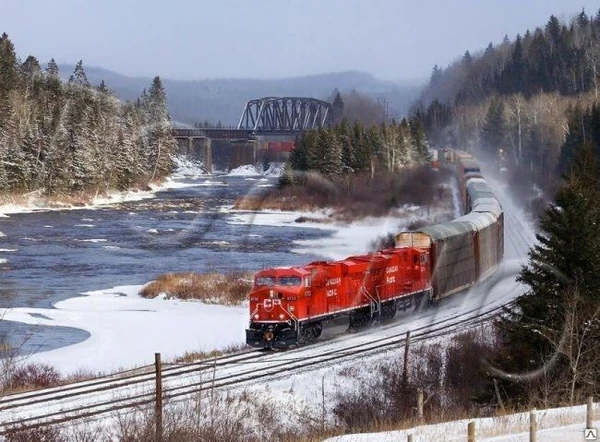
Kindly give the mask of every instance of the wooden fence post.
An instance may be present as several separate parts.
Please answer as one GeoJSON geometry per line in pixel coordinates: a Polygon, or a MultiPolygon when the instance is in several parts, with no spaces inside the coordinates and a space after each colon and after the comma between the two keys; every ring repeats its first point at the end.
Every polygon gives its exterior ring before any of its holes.
{"type": "Polygon", "coordinates": [[[163,424],[162,420],[163,414],[162,391],[162,378],[161,355],[160,353],[155,353],[155,368],[156,378],[155,401],[155,442],[162,442],[163,438],[162,439],[163,433],[162,428],[163,424]]]}
{"type": "Polygon", "coordinates": [[[530,411],[530,430],[529,441],[532,442],[536,442],[537,425],[536,412],[535,407],[534,409],[530,411]]]}
{"type": "Polygon", "coordinates": [[[587,401],[586,418],[586,429],[591,429],[593,425],[593,398],[594,397],[590,396],[587,401]]]}
{"type": "Polygon", "coordinates": [[[325,395],[324,380],[324,376],[323,374],[322,381],[322,386],[321,384],[322,390],[322,416],[321,429],[324,434],[325,430],[325,395]]]}
{"type": "Polygon", "coordinates": [[[402,378],[403,385],[406,386],[408,385],[408,358],[409,354],[410,338],[410,331],[407,331],[406,336],[405,343],[404,360],[402,378]]]}
{"type": "Polygon", "coordinates": [[[468,424],[468,429],[467,427],[468,433],[468,442],[476,442],[475,427],[475,422],[471,422],[469,423],[468,424]]]}
{"type": "Polygon", "coordinates": [[[423,409],[424,404],[423,395],[423,390],[419,388],[418,390],[417,388],[417,416],[420,423],[422,423],[424,414],[423,409]]]}
{"type": "Polygon", "coordinates": [[[412,434],[408,434],[407,438],[407,442],[413,442],[413,436],[412,434]]]}

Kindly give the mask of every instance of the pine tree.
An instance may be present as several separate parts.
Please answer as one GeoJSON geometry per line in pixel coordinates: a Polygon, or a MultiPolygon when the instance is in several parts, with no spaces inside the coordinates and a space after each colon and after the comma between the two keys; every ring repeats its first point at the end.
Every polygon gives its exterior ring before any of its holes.
{"type": "Polygon", "coordinates": [[[331,180],[335,180],[342,172],[342,168],[343,164],[342,159],[342,148],[339,142],[336,138],[332,130],[326,129],[317,129],[320,156],[313,159],[314,165],[311,169],[313,169],[325,177],[331,180]]]}
{"type": "Polygon", "coordinates": [[[495,157],[498,149],[506,149],[506,121],[504,113],[504,105],[501,99],[494,97],[491,101],[481,132],[481,137],[485,154],[491,157],[495,157]]]}
{"type": "Polygon", "coordinates": [[[168,113],[166,93],[161,81],[160,77],[156,76],[153,81],[148,93],[145,106],[148,118],[148,123],[150,127],[150,131],[148,143],[148,161],[153,167],[150,180],[163,176],[170,172],[173,166],[171,155],[175,151],[177,144],[173,136],[171,129],[170,118],[168,113]]]}
{"type": "Polygon", "coordinates": [[[88,80],[83,67],[82,60],[77,63],[72,75],[70,76],[69,81],[70,84],[74,84],[86,87],[91,86],[88,80]]]}
{"type": "Polygon", "coordinates": [[[344,103],[341,96],[339,92],[336,87],[333,92],[332,113],[332,124],[335,125],[339,124],[341,122],[344,115],[344,103]]]}
{"type": "Polygon", "coordinates": [[[335,129],[333,135],[342,148],[342,174],[352,173],[355,171],[354,166],[356,162],[355,151],[355,147],[352,142],[352,132],[347,119],[343,118],[339,125],[335,129]]]}
{"type": "Polygon", "coordinates": [[[356,120],[352,128],[352,140],[351,142],[354,147],[354,162],[352,165],[353,170],[359,172],[371,170],[371,161],[373,154],[373,145],[369,142],[368,138],[360,121],[356,120]]]}
{"type": "MultiPolygon", "coordinates": [[[[580,318],[584,323],[586,313],[591,319],[600,307],[600,228],[600,209],[597,202],[600,197],[599,169],[597,160],[590,142],[579,149],[564,187],[558,192],[555,202],[541,218],[537,245],[529,252],[529,263],[523,267],[517,280],[529,286],[529,290],[517,299],[513,307],[507,309],[507,314],[499,323],[504,342],[501,367],[509,372],[532,373],[549,363],[545,371],[551,370],[556,373],[564,373],[569,370],[565,351],[559,344],[566,331],[565,319],[573,306],[572,299],[576,295],[576,302],[583,302],[589,308],[580,318]]],[[[514,397],[523,399],[529,393],[525,387],[527,383],[519,385],[509,383],[504,386],[514,397]]],[[[600,323],[588,330],[591,334],[588,338],[594,341],[599,338],[600,323]]],[[[596,366],[596,377],[600,372],[600,366],[596,366]]],[[[565,375],[556,377],[560,379],[569,376],[565,375]]]]}
{"type": "Polygon", "coordinates": [[[418,114],[410,122],[410,126],[411,130],[413,151],[412,155],[413,161],[419,164],[425,164],[431,161],[431,156],[429,152],[429,147],[422,120],[418,114]]]}
{"type": "Polygon", "coordinates": [[[17,86],[18,76],[18,68],[17,59],[13,43],[9,38],[7,34],[3,33],[0,37],[0,130],[4,127],[6,121],[9,117],[11,113],[9,94],[17,86]]]}
{"type": "Polygon", "coordinates": [[[435,64],[432,70],[430,78],[430,83],[432,86],[436,86],[440,81],[443,77],[443,70],[436,64],[435,64]]]}
{"type": "Polygon", "coordinates": [[[462,62],[463,60],[463,64],[470,65],[472,62],[472,57],[469,51],[468,50],[464,53],[463,57],[462,62]]]}
{"type": "Polygon", "coordinates": [[[41,67],[39,62],[36,58],[32,56],[28,56],[24,62],[22,63],[20,71],[27,80],[30,81],[34,78],[41,76],[42,70],[41,72],[41,67]]]}

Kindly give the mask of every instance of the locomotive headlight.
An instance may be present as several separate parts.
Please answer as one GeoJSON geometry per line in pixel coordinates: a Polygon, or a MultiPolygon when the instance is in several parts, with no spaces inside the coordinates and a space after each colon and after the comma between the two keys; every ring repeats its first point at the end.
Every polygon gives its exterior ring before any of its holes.
{"type": "Polygon", "coordinates": [[[274,290],[271,289],[269,292],[270,299],[271,298],[275,297],[274,296],[274,290]]]}
{"type": "Polygon", "coordinates": [[[289,306],[289,310],[292,312],[295,311],[295,307],[293,306],[289,306]]]}
{"type": "Polygon", "coordinates": [[[284,314],[280,314],[279,317],[279,318],[283,320],[285,317],[285,315],[284,314]]]}
{"type": "Polygon", "coordinates": [[[255,314],[254,317],[255,319],[259,319],[259,314],[255,314]]]}

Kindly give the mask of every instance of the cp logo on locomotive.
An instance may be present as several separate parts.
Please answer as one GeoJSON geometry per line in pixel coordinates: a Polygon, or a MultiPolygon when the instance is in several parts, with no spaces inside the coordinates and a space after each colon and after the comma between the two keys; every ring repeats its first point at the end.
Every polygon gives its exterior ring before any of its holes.
{"type": "Polygon", "coordinates": [[[268,298],[263,301],[263,306],[267,312],[270,312],[273,308],[273,306],[277,305],[281,305],[281,300],[277,299],[272,299],[268,298]]]}

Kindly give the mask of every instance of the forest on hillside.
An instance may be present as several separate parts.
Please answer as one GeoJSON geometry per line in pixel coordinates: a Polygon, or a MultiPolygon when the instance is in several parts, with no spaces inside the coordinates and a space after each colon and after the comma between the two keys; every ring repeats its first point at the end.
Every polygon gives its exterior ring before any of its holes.
{"type": "Polygon", "coordinates": [[[35,56],[28,56],[23,62],[17,58],[14,45],[5,32],[0,38],[0,190],[4,195],[34,192],[44,196],[53,196],[77,193],[92,195],[115,189],[126,189],[137,186],[143,186],[168,174],[172,168],[171,153],[176,147],[167,110],[166,94],[159,77],[155,77],[148,91],[133,103],[124,103],[118,100],[103,81],[97,87],[89,84],[81,60],[67,82],[61,81],[57,65],[52,58],[44,71],[35,56]]]}
{"type": "Polygon", "coordinates": [[[600,11],[591,17],[583,10],[566,24],[553,15],[544,26],[518,35],[512,41],[507,35],[500,45],[489,44],[486,49],[476,54],[465,53],[460,59],[445,68],[434,66],[429,82],[414,110],[422,116],[430,142],[436,147],[455,146],[497,159],[501,148],[512,170],[547,188],[552,188],[567,169],[573,155],[573,144],[579,140],[592,142],[598,151],[600,147],[600,138],[594,122],[598,119],[598,110],[595,105],[598,99],[598,76],[600,72],[600,11]]]}

